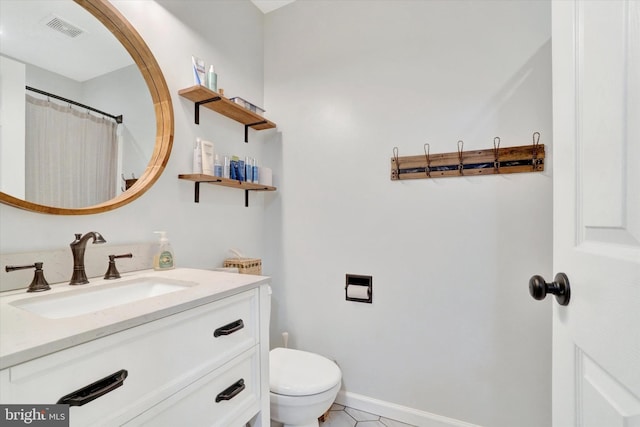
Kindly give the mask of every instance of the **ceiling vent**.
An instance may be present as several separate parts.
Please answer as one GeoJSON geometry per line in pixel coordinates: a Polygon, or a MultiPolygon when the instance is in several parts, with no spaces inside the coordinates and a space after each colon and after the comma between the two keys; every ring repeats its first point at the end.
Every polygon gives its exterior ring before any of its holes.
{"type": "Polygon", "coordinates": [[[56,16],[52,16],[51,18],[47,20],[46,25],[50,28],[68,36],[68,37],[75,38],[79,36],[85,32],[83,30],[68,22],[56,16]]]}

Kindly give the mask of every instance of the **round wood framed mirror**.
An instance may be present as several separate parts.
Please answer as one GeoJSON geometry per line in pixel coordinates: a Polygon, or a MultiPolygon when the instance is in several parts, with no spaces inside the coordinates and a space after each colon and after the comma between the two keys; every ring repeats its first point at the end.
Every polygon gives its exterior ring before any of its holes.
{"type": "Polygon", "coordinates": [[[145,170],[133,185],[125,191],[110,200],[92,206],[77,208],[67,208],[41,205],[21,199],[0,191],[0,202],[19,208],[40,213],[63,215],[79,215],[100,213],[115,209],[131,202],[139,197],[155,183],[163,171],[169,159],[173,142],[174,122],[172,105],[169,90],[160,68],[149,48],[135,29],[121,13],[106,0],[72,0],[90,13],[108,29],[122,45],[130,55],[141,73],[148,88],[155,112],[156,125],[155,144],[151,158],[145,170]]]}

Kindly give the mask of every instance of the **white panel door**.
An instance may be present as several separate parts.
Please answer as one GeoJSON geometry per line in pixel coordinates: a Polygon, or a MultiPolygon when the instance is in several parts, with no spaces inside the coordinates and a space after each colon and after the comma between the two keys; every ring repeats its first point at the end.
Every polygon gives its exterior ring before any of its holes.
{"type": "Polygon", "coordinates": [[[553,83],[554,132],[553,145],[554,201],[554,271],[567,273],[571,287],[571,298],[567,307],[554,303],[553,340],[553,427],[640,427],[640,0],[557,0],[552,2],[553,83]]]}

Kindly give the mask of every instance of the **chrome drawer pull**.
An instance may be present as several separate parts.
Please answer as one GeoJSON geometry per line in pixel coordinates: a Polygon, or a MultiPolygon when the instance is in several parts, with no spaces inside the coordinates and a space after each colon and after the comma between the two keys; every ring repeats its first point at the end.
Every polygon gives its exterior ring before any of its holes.
{"type": "Polygon", "coordinates": [[[219,337],[225,335],[229,335],[240,330],[240,329],[244,328],[244,324],[242,319],[238,319],[238,320],[228,324],[219,328],[214,331],[214,337],[219,337]]]}
{"type": "Polygon", "coordinates": [[[217,404],[218,402],[225,400],[230,400],[236,396],[245,389],[244,379],[241,379],[217,395],[215,400],[217,404]]]}
{"type": "Polygon", "coordinates": [[[128,375],[127,371],[123,369],[102,379],[97,381],[71,393],[59,399],[57,404],[66,404],[72,406],[82,406],[122,386],[128,375]]]}

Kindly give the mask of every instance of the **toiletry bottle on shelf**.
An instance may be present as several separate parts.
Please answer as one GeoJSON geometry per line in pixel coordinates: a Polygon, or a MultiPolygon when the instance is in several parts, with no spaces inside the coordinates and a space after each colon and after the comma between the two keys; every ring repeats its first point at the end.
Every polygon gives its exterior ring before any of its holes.
{"type": "Polygon", "coordinates": [[[213,65],[211,65],[208,72],[206,76],[206,87],[215,92],[217,91],[217,74],[215,73],[213,65]]]}
{"type": "Polygon", "coordinates": [[[252,161],[253,160],[249,157],[245,157],[245,180],[250,183],[253,182],[252,161]]]}
{"type": "Polygon", "coordinates": [[[219,155],[217,154],[215,154],[214,159],[214,176],[218,177],[222,177],[223,176],[223,172],[222,165],[220,162],[219,155]]]}
{"type": "Polygon", "coordinates": [[[240,159],[236,156],[232,156],[230,164],[230,179],[237,180],[241,180],[239,174],[238,166],[239,160],[240,159]]]}
{"type": "Polygon", "coordinates": [[[253,161],[252,172],[253,183],[256,184],[260,183],[259,182],[259,173],[258,171],[259,169],[257,165],[257,161],[254,157],[253,161]]]}
{"type": "Polygon", "coordinates": [[[240,159],[238,161],[237,174],[236,178],[240,181],[246,181],[245,168],[245,161],[240,159]]]}
{"type": "Polygon", "coordinates": [[[166,235],[166,231],[156,231],[155,234],[160,234],[160,238],[158,246],[153,259],[153,266],[154,270],[166,270],[175,268],[174,259],[173,250],[169,241],[166,235]]]}
{"type": "Polygon", "coordinates": [[[200,140],[202,155],[202,174],[213,176],[214,174],[214,156],[215,152],[213,143],[208,141],[200,140]]]}
{"type": "Polygon", "coordinates": [[[231,175],[230,172],[230,163],[229,158],[228,156],[224,156],[223,175],[223,177],[229,179],[231,175]]]}
{"type": "Polygon", "coordinates": [[[192,64],[194,76],[194,85],[205,85],[206,71],[205,64],[203,60],[197,57],[192,56],[192,64]]]}

